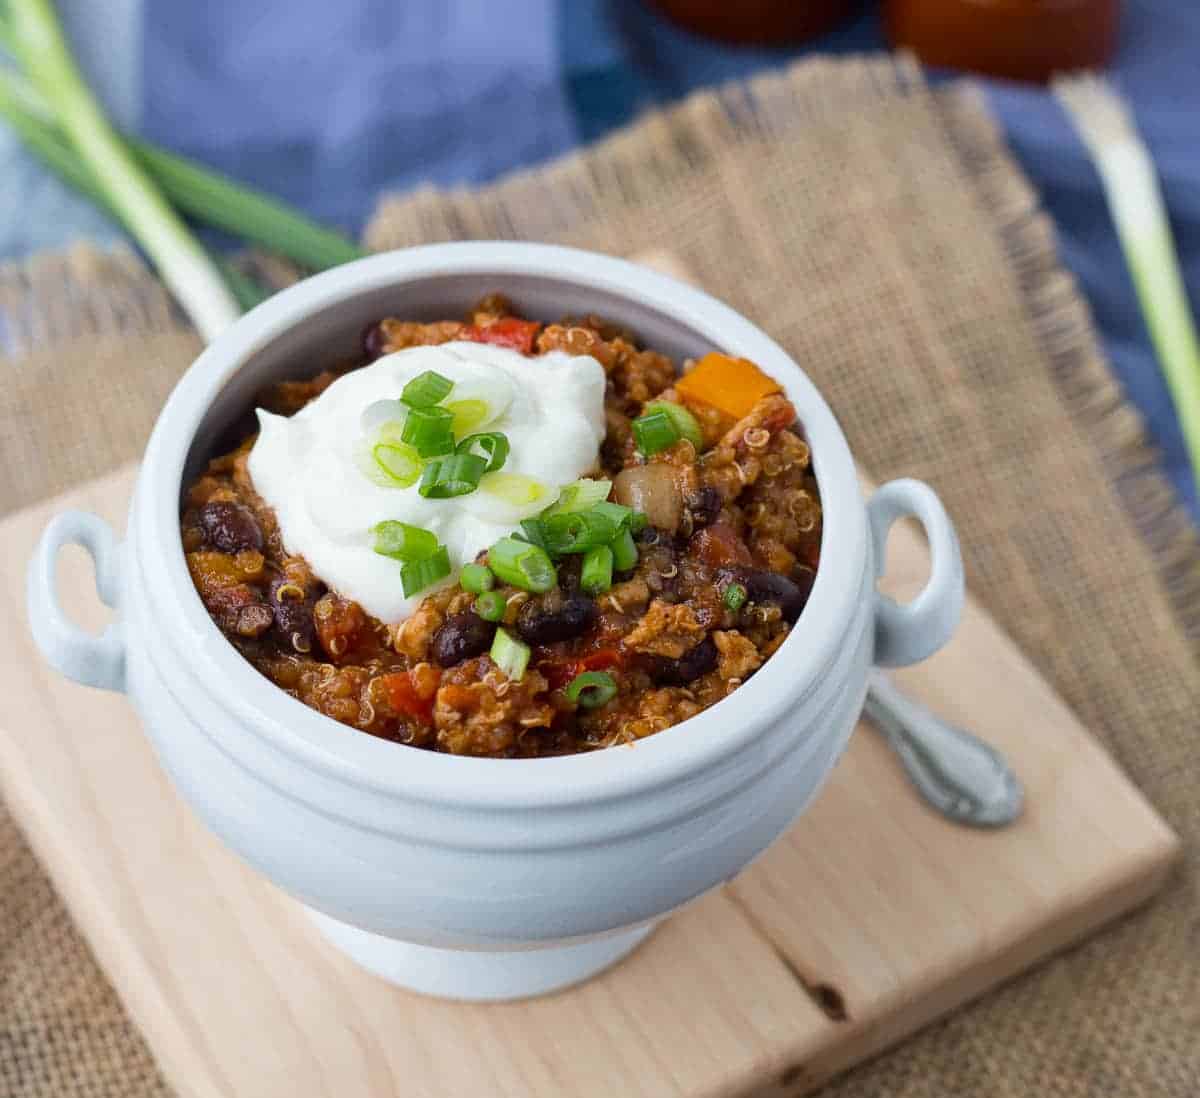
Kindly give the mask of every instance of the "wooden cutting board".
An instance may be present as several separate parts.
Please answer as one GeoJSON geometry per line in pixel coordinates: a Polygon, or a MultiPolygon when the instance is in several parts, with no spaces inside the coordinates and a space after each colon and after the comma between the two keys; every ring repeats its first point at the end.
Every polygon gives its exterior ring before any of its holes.
{"type": "MultiPolygon", "coordinates": [[[[401,992],[358,970],[324,944],[293,905],[220,846],[173,793],[124,698],[72,685],[48,669],[33,648],[24,621],[24,568],[38,534],[50,515],[67,506],[88,508],[122,526],[134,471],[127,469],[0,523],[0,612],[8,644],[0,679],[6,702],[0,735],[0,788],[177,1091],[186,1096],[273,1098],[481,1096],[799,1095],[1149,898],[1165,878],[1178,840],[979,605],[969,602],[959,635],[942,654],[897,678],[939,712],[972,727],[1006,752],[1027,785],[1027,812],[1016,827],[992,834],[959,829],[935,816],[916,799],[876,732],[861,726],[823,794],[793,830],[730,887],[706,897],[668,922],[624,964],[582,987],[543,1000],[503,1005],[453,1005],[401,992]]],[[[64,600],[90,628],[104,620],[82,552],[71,550],[59,565],[64,600]]],[[[888,562],[897,596],[919,587],[928,564],[924,545],[912,529],[894,530],[888,562]]]]}

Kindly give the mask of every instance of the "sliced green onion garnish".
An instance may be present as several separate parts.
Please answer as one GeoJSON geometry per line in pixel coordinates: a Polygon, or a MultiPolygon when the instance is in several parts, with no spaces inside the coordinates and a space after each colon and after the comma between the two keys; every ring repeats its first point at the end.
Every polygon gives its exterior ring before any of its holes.
{"type": "Polygon", "coordinates": [[[375,525],[372,529],[375,539],[373,548],[376,553],[403,561],[414,561],[432,557],[439,547],[438,538],[431,532],[406,523],[394,520],[386,520],[375,525]]]}
{"type": "Polygon", "coordinates": [[[689,410],[681,405],[672,402],[659,400],[648,403],[644,409],[644,414],[662,412],[670,418],[681,437],[691,442],[698,452],[703,448],[704,438],[699,423],[689,410]]]}
{"type": "Polygon", "coordinates": [[[595,708],[603,705],[612,700],[618,693],[617,685],[612,675],[605,672],[585,671],[576,676],[564,690],[567,700],[584,708],[595,708]]]}
{"type": "Polygon", "coordinates": [[[402,400],[411,407],[420,408],[430,408],[438,404],[449,395],[454,385],[452,381],[433,371],[426,370],[408,382],[402,390],[402,400]]]}
{"type": "Polygon", "coordinates": [[[629,529],[632,534],[637,535],[648,526],[648,518],[645,513],[638,511],[634,511],[629,521],[629,529]]]}
{"type": "Polygon", "coordinates": [[[619,528],[613,521],[604,515],[592,510],[583,512],[561,513],[538,519],[540,528],[548,552],[558,555],[584,552],[598,545],[606,545],[616,537],[619,528]]]}
{"type": "Polygon", "coordinates": [[[538,519],[534,518],[529,518],[521,521],[522,536],[524,540],[544,550],[547,548],[538,519]]]}
{"type": "Polygon", "coordinates": [[[508,536],[498,540],[488,551],[488,565],[499,579],[520,589],[537,593],[545,592],[555,585],[557,578],[556,570],[546,551],[538,546],[508,536]]]}
{"type": "Polygon", "coordinates": [[[473,609],[478,616],[489,622],[498,622],[503,619],[506,608],[506,599],[501,592],[493,590],[481,593],[474,602],[473,609]]]}
{"type": "Polygon", "coordinates": [[[588,550],[583,559],[580,582],[581,587],[587,594],[595,595],[608,590],[612,585],[614,562],[614,553],[608,545],[600,545],[588,550]]]}
{"type": "Polygon", "coordinates": [[[421,475],[422,462],[415,448],[403,443],[379,443],[373,447],[371,452],[375,464],[396,487],[409,487],[416,482],[421,475]]]}
{"type": "Polygon", "coordinates": [[[510,451],[510,445],[507,436],[500,432],[489,432],[470,435],[459,442],[455,452],[476,454],[485,458],[487,462],[485,471],[489,473],[497,471],[504,465],[510,451]]]}
{"type": "Polygon", "coordinates": [[[434,457],[452,453],[454,449],[454,438],[452,430],[452,415],[441,407],[423,408],[412,407],[409,412],[403,426],[402,437],[403,441],[415,447],[421,457],[434,457]]]}
{"type": "Polygon", "coordinates": [[[491,570],[485,565],[474,563],[468,563],[461,570],[459,580],[460,585],[464,590],[475,594],[479,594],[491,590],[495,584],[495,577],[491,570]]]}
{"type": "Polygon", "coordinates": [[[429,462],[425,467],[418,493],[425,498],[444,499],[468,494],[477,488],[486,466],[486,460],[475,455],[454,453],[429,462]]]}
{"type": "Polygon", "coordinates": [[[537,504],[549,494],[548,486],[536,478],[520,473],[498,471],[486,474],[480,484],[480,490],[518,508],[526,508],[537,504]]]}
{"type": "Polygon", "coordinates": [[[628,529],[623,529],[610,544],[613,555],[613,566],[616,571],[624,572],[634,568],[637,563],[639,555],[637,547],[632,535],[628,529]]]}
{"type": "Polygon", "coordinates": [[[734,582],[728,584],[724,589],[722,596],[722,601],[725,607],[731,611],[738,611],[746,601],[748,594],[746,587],[739,583],[734,582]]]}
{"type": "Polygon", "coordinates": [[[452,416],[452,427],[455,435],[461,437],[470,433],[491,420],[491,410],[486,401],[479,399],[463,399],[447,402],[444,406],[452,416]]]}
{"type": "Polygon", "coordinates": [[[666,412],[657,411],[633,420],[632,427],[638,450],[646,456],[651,456],[669,448],[681,438],[679,430],[674,421],[666,412]]]}
{"type": "Polygon", "coordinates": [[[589,510],[596,504],[606,500],[611,489],[611,481],[605,480],[582,478],[562,488],[557,501],[545,511],[543,517],[560,513],[569,513],[589,510]]]}
{"type": "Polygon", "coordinates": [[[513,637],[503,628],[497,628],[490,652],[491,659],[510,680],[519,681],[523,676],[528,665],[532,650],[527,644],[513,637]]]}
{"type": "Polygon", "coordinates": [[[601,501],[591,508],[592,512],[609,519],[619,528],[627,528],[631,523],[635,513],[632,508],[606,501],[601,501]]]}
{"type": "Polygon", "coordinates": [[[427,588],[438,581],[450,575],[451,566],[447,549],[440,546],[432,555],[426,558],[405,563],[401,569],[401,578],[404,596],[408,598],[427,588]]]}

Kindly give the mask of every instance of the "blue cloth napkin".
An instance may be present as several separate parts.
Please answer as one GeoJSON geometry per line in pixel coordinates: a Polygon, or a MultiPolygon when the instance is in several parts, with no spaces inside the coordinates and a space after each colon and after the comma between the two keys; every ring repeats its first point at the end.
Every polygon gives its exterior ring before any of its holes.
{"type": "MultiPolygon", "coordinates": [[[[194,5],[167,0],[59,0],[89,75],[124,125],[269,190],[333,224],[360,230],[380,192],[417,186],[479,183],[559,155],[697,87],[785,64],[801,51],[730,48],[700,40],[668,24],[638,0],[513,0],[500,6],[483,0],[340,0],[212,0],[194,5]]],[[[1200,512],[1177,421],[1147,338],[1093,168],[1056,105],[1044,90],[988,82],[986,91],[1014,149],[1059,227],[1064,260],[1080,279],[1121,382],[1146,418],[1171,478],[1199,522],[1200,512]]],[[[1159,166],[1193,301],[1200,297],[1200,4],[1163,0],[1127,0],[1122,45],[1114,70],[1159,166]]],[[[19,200],[0,212],[0,255],[62,244],[80,233],[103,237],[115,232],[98,214],[50,180],[5,134],[0,139],[0,177],[19,200]]],[[[861,51],[885,46],[873,4],[811,48],[830,52],[861,51]]]]}

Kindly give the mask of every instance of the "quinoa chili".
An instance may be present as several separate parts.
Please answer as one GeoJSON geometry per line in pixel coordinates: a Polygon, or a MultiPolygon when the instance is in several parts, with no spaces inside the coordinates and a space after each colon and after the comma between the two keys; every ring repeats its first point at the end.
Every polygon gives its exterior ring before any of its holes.
{"type": "MultiPolygon", "coordinates": [[[[636,741],[692,717],[732,692],[778,649],[805,606],[818,564],[822,512],[807,444],[795,430],[795,410],[774,382],[750,363],[713,353],[677,372],[672,361],[595,316],[545,325],[516,316],[506,299],[493,294],[464,321],[420,323],[387,318],[365,333],[363,364],[403,348],[462,340],[492,342],[530,356],[556,350],[595,357],[606,373],[605,434],[594,476],[612,481],[610,499],[635,517],[610,544],[555,556],[552,583],[509,583],[531,533],[514,529],[508,571],[496,546],[463,571],[458,582],[427,595],[408,619],[388,626],[324,585],[303,558],[286,552],[273,511],[258,497],[246,467],[254,436],[215,460],[188,489],[180,527],[191,578],[212,619],[239,652],[265,676],[302,702],[348,727],[414,747],[458,754],[511,758],[575,753],[636,741]]],[[[265,407],[290,415],[315,398],[343,371],[325,371],[307,381],[282,381],[263,396],[265,407]]]]}

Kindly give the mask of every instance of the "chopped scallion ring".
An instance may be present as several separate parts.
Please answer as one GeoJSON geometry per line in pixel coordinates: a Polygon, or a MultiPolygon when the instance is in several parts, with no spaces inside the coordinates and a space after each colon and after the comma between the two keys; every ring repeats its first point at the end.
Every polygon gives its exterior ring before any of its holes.
{"type": "Polygon", "coordinates": [[[596,708],[605,704],[615,698],[619,690],[613,676],[605,672],[585,671],[575,676],[564,692],[567,700],[584,708],[596,708]]]}
{"type": "Polygon", "coordinates": [[[620,529],[627,528],[631,523],[635,513],[632,508],[606,501],[601,501],[591,508],[592,512],[610,520],[620,529]]]}
{"type": "Polygon", "coordinates": [[[682,436],[673,418],[663,411],[656,411],[633,420],[631,425],[638,449],[644,456],[652,456],[673,446],[682,436]]]}
{"type": "Polygon", "coordinates": [[[486,467],[486,459],[470,454],[453,453],[428,463],[425,468],[418,491],[422,497],[437,499],[450,498],[468,494],[476,489],[486,467]]]}
{"type": "Polygon", "coordinates": [[[492,590],[481,593],[476,599],[473,605],[474,612],[484,620],[490,622],[498,622],[503,619],[506,608],[506,601],[502,593],[498,591],[492,590]]]}
{"type": "Polygon", "coordinates": [[[428,369],[408,382],[402,390],[402,400],[413,408],[430,408],[436,406],[449,395],[454,386],[454,382],[428,369]]]}
{"type": "Polygon", "coordinates": [[[500,580],[526,591],[542,593],[554,586],[557,580],[556,570],[546,551],[538,546],[510,537],[505,537],[498,540],[488,551],[488,563],[491,569],[500,580]]]}
{"type": "Polygon", "coordinates": [[[495,418],[489,405],[485,400],[469,398],[460,400],[447,402],[445,409],[452,414],[452,425],[454,434],[460,437],[469,434],[481,426],[491,421],[495,418]]]}
{"type": "Polygon", "coordinates": [[[416,482],[421,475],[423,464],[415,448],[404,443],[379,443],[372,448],[371,455],[375,464],[383,473],[389,481],[397,487],[407,488],[416,482]]]}
{"type": "Polygon", "coordinates": [[[608,545],[599,545],[588,550],[583,559],[580,581],[580,585],[583,591],[591,595],[596,595],[608,590],[612,585],[614,562],[614,553],[608,545]]]}
{"type": "Polygon", "coordinates": [[[485,565],[474,563],[469,563],[462,568],[459,579],[460,586],[466,591],[476,594],[480,594],[493,588],[495,584],[495,577],[491,570],[485,565]]]}
{"type": "Polygon", "coordinates": [[[563,513],[569,513],[589,510],[595,505],[606,500],[612,486],[610,481],[587,478],[582,478],[566,486],[561,490],[557,501],[545,510],[542,517],[563,513]]]}
{"type": "Polygon", "coordinates": [[[510,451],[510,444],[507,436],[500,432],[487,432],[470,435],[457,444],[456,452],[473,454],[484,457],[487,463],[485,472],[492,473],[502,468],[510,451]]]}
{"type": "Polygon", "coordinates": [[[512,681],[519,681],[523,676],[530,660],[531,650],[528,645],[513,637],[502,627],[497,629],[489,655],[498,668],[512,681]]]}
{"type": "Polygon", "coordinates": [[[690,441],[698,453],[703,449],[704,439],[699,423],[691,412],[682,405],[664,400],[656,400],[645,405],[644,414],[660,412],[666,414],[672,421],[680,437],[690,441]]]}
{"type": "Polygon", "coordinates": [[[415,448],[421,457],[434,457],[454,453],[454,438],[452,428],[453,416],[443,408],[437,407],[412,407],[403,424],[402,440],[415,448]]]}
{"type": "Polygon", "coordinates": [[[424,559],[434,555],[439,547],[437,537],[431,532],[406,523],[394,520],[386,520],[375,525],[372,529],[375,539],[373,547],[376,553],[403,561],[412,561],[424,559]]]}
{"type": "Polygon", "coordinates": [[[609,545],[613,555],[613,566],[616,571],[622,572],[627,571],[635,567],[639,558],[638,550],[632,535],[628,529],[623,529],[609,545]]]}
{"type": "Polygon", "coordinates": [[[427,588],[438,581],[450,575],[452,570],[447,549],[442,545],[430,557],[405,563],[401,569],[401,578],[404,596],[408,598],[427,588]]]}
{"type": "Polygon", "coordinates": [[[522,535],[520,535],[525,541],[538,547],[545,551],[547,547],[541,529],[539,520],[535,518],[521,520],[522,535]]]}
{"type": "Polygon", "coordinates": [[[725,587],[722,596],[723,605],[731,611],[736,612],[745,602],[748,596],[747,588],[740,583],[732,582],[725,587]]]}
{"type": "Polygon", "coordinates": [[[556,514],[538,520],[542,536],[548,552],[559,555],[584,552],[596,546],[606,545],[616,537],[619,527],[609,518],[593,509],[589,511],[556,514]]]}

